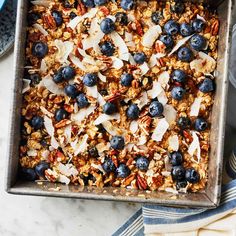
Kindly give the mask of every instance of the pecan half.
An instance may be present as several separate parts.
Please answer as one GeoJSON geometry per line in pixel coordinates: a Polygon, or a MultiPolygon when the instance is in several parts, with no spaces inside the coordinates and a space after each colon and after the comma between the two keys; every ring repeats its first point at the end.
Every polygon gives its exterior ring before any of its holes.
{"type": "Polygon", "coordinates": [[[65,119],[63,120],[62,120],[56,124],[55,123],[55,128],[58,128],[56,129],[60,128],[65,127],[65,126],[70,124],[72,122],[69,120],[65,119]]]}
{"type": "Polygon", "coordinates": [[[158,40],[157,40],[155,44],[155,49],[157,53],[165,53],[166,46],[165,45],[162,41],[158,40]]]}
{"type": "Polygon", "coordinates": [[[125,179],[123,183],[124,186],[127,186],[131,184],[131,183],[135,178],[135,174],[132,174],[126,178],[125,179]]]}
{"type": "Polygon", "coordinates": [[[79,15],[84,15],[87,11],[86,7],[85,6],[81,1],[82,0],[78,0],[77,10],[79,15]]]}
{"type": "Polygon", "coordinates": [[[219,21],[217,18],[212,25],[211,28],[211,32],[213,36],[216,36],[218,34],[219,30],[219,21]]]}
{"type": "Polygon", "coordinates": [[[137,20],[136,19],[134,23],[133,21],[130,25],[129,23],[129,28],[137,33],[138,35],[143,36],[144,33],[142,27],[141,23],[137,20]]]}
{"type": "Polygon", "coordinates": [[[186,139],[187,141],[192,142],[193,140],[192,136],[191,135],[188,131],[184,130],[183,131],[183,135],[186,139]]]}
{"type": "Polygon", "coordinates": [[[98,9],[106,16],[108,16],[110,13],[109,9],[107,7],[103,6],[98,9]]]}
{"type": "Polygon", "coordinates": [[[53,28],[51,29],[56,28],[56,23],[52,15],[50,14],[47,14],[43,15],[43,20],[46,25],[48,28],[53,28]]]}
{"type": "Polygon", "coordinates": [[[137,175],[137,182],[138,188],[142,190],[146,190],[148,186],[146,180],[144,178],[139,175],[137,175]]]}
{"type": "Polygon", "coordinates": [[[105,100],[109,102],[113,102],[122,98],[122,94],[118,91],[114,93],[106,97],[105,96],[105,100]]]}

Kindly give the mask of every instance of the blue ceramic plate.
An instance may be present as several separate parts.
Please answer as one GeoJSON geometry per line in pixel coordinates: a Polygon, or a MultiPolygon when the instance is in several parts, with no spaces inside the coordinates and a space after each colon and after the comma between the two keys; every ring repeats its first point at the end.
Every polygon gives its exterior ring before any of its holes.
{"type": "Polygon", "coordinates": [[[1,8],[0,16],[0,57],[2,56],[13,46],[14,42],[15,31],[16,15],[17,4],[17,0],[5,0],[7,1],[0,0],[0,10],[1,8]],[[3,5],[4,2],[4,7],[3,5]]]}

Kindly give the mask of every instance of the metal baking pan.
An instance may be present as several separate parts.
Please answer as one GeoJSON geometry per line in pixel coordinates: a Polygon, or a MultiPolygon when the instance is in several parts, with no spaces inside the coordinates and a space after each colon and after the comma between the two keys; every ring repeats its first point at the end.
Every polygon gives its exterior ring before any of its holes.
{"type": "Polygon", "coordinates": [[[217,7],[220,20],[219,45],[218,51],[217,82],[217,89],[212,114],[211,149],[209,161],[209,169],[208,174],[209,178],[207,186],[204,192],[173,195],[172,193],[160,192],[147,192],[145,191],[108,187],[101,189],[95,187],[69,186],[57,183],[44,183],[40,185],[34,182],[23,182],[17,179],[19,155],[20,127],[20,119],[22,95],[21,93],[24,62],[26,31],[27,1],[18,0],[18,8],[15,49],[15,59],[14,68],[15,74],[14,87],[12,91],[11,112],[8,147],[7,172],[5,186],[7,192],[13,194],[33,195],[90,199],[124,201],[144,203],[150,203],[173,206],[212,208],[218,206],[221,189],[221,180],[223,161],[223,153],[224,133],[226,110],[227,86],[228,59],[230,47],[231,16],[233,5],[233,0],[217,1],[213,1],[214,6],[217,2],[217,7]],[[60,188],[60,191],[55,191],[56,186],[60,188]]]}

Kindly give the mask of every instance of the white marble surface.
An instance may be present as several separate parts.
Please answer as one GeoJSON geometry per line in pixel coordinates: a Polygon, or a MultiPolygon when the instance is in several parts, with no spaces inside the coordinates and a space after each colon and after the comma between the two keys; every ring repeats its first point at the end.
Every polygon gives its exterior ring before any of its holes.
{"type": "Polygon", "coordinates": [[[0,60],[0,134],[0,148],[1,152],[0,171],[0,236],[43,236],[66,236],[64,235],[77,236],[83,235],[90,236],[90,235],[103,236],[110,235],[136,211],[141,207],[139,205],[124,203],[89,201],[70,199],[49,198],[45,197],[20,196],[10,195],[5,192],[3,185],[5,170],[6,142],[6,138],[8,130],[9,104],[9,99],[13,78],[13,55],[11,51],[10,53],[0,60]]]}

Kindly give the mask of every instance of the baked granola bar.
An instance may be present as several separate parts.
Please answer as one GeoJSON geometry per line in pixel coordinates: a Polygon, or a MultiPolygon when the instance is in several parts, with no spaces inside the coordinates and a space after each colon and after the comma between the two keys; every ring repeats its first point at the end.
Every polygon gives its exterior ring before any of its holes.
{"type": "Polygon", "coordinates": [[[22,123],[20,154],[21,176],[29,180],[43,179],[68,184],[96,186],[101,188],[107,186],[156,191],[184,192],[189,191],[196,192],[204,189],[207,182],[207,171],[210,146],[209,142],[211,110],[213,102],[215,86],[214,73],[216,67],[219,21],[215,12],[204,5],[178,1],[150,1],[120,0],[116,1],[98,0],[42,0],[31,2],[28,14],[28,21],[26,49],[26,61],[23,92],[22,123]]]}

